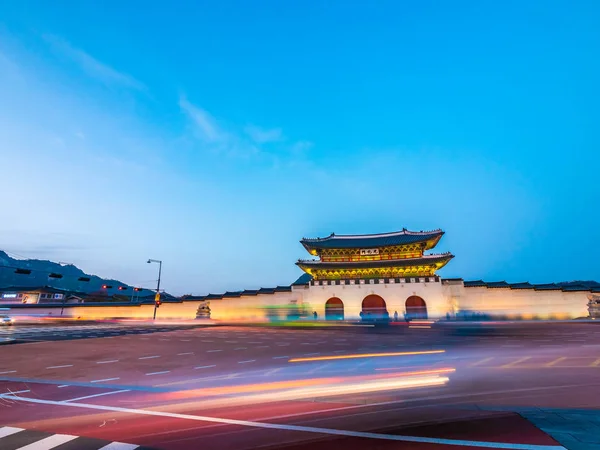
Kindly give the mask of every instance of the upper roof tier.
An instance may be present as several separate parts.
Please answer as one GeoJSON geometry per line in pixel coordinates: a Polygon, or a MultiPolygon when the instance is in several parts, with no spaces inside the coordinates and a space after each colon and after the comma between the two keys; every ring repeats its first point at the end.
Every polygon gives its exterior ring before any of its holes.
{"type": "Polygon", "coordinates": [[[417,232],[404,229],[401,231],[388,233],[357,235],[335,235],[333,232],[330,236],[323,238],[304,238],[300,241],[310,254],[315,255],[319,249],[357,249],[376,248],[421,243],[425,244],[424,251],[435,247],[444,233],[441,229],[430,231],[421,231],[417,232]]]}

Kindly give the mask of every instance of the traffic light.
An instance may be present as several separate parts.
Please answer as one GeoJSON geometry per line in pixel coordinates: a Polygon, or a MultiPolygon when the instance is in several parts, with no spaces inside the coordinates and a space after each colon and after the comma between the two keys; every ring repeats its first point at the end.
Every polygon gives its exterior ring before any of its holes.
{"type": "Polygon", "coordinates": [[[155,304],[156,308],[160,307],[161,303],[162,304],[160,296],[160,293],[157,292],[155,295],[155,304]]]}

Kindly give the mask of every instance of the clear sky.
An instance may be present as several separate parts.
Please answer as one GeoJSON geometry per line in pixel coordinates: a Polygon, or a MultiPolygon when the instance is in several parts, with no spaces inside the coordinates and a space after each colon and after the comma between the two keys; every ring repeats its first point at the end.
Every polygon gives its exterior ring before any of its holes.
{"type": "Polygon", "coordinates": [[[447,232],[437,249],[457,255],[439,274],[470,279],[545,282],[599,278],[600,164],[600,3],[596,1],[290,1],[15,1],[0,1],[0,248],[24,256],[74,263],[86,271],[134,284],[152,285],[156,268],[145,264],[147,257],[164,260],[164,287],[173,294],[202,293],[289,284],[302,273],[293,262],[308,255],[297,241],[302,237],[442,228],[447,232]]]}

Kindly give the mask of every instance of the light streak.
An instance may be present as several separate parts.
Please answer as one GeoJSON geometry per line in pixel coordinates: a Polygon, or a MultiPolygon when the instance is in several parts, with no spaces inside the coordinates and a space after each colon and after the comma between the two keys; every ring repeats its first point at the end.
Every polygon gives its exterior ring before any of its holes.
{"type": "MultiPolygon", "coordinates": [[[[393,376],[414,376],[427,375],[436,374],[451,373],[457,370],[453,368],[443,368],[441,369],[437,369],[421,371],[405,372],[394,373],[393,376]]],[[[375,368],[376,371],[399,370],[399,368],[375,368]]]]}
{"type": "Polygon", "coordinates": [[[432,354],[436,354],[445,353],[445,350],[433,350],[429,351],[401,352],[375,353],[367,354],[355,354],[347,355],[327,356],[318,357],[298,358],[294,358],[289,360],[288,362],[299,362],[322,361],[333,360],[356,359],[361,358],[382,357],[405,356],[425,355],[432,354]]]}

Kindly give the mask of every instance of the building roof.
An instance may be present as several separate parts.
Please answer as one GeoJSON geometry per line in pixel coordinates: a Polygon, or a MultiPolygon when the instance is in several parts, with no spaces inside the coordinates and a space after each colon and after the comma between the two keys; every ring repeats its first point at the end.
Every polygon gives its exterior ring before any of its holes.
{"type": "Polygon", "coordinates": [[[335,235],[334,233],[324,238],[304,238],[300,241],[305,248],[312,254],[316,254],[316,249],[346,249],[369,248],[377,248],[389,246],[412,244],[421,242],[425,243],[425,250],[435,247],[444,233],[442,230],[425,231],[415,232],[404,229],[401,231],[388,233],[357,235],[335,235]]]}
{"type": "Polygon", "coordinates": [[[464,286],[470,288],[474,287],[497,288],[524,289],[533,289],[539,291],[547,291],[552,290],[552,291],[575,292],[596,292],[600,291],[600,289],[592,285],[596,282],[589,282],[585,284],[556,283],[538,284],[532,284],[528,282],[508,283],[506,281],[492,282],[487,282],[480,280],[475,280],[473,281],[464,281],[464,286]]]}
{"type": "Polygon", "coordinates": [[[391,267],[425,266],[434,265],[440,263],[445,263],[455,256],[449,253],[442,254],[426,255],[416,258],[409,258],[390,260],[349,261],[332,261],[310,260],[299,260],[296,264],[300,267],[328,269],[334,269],[338,268],[349,269],[391,267]]]}
{"type": "Polygon", "coordinates": [[[228,291],[222,294],[210,294],[201,296],[191,295],[186,295],[180,298],[185,301],[219,300],[229,298],[237,298],[243,296],[255,296],[261,294],[272,295],[278,292],[291,292],[291,286],[277,286],[273,288],[261,288],[257,290],[232,291],[228,291]]]}
{"type": "Polygon", "coordinates": [[[313,278],[312,274],[304,273],[294,282],[293,282],[291,286],[295,286],[304,285],[308,284],[313,278]]]}
{"type": "Polygon", "coordinates": [[[511,286],[505,281],[499,281],[497,282],[488,282],[486,283],[488,288],[508,288],[511,286]]]}

